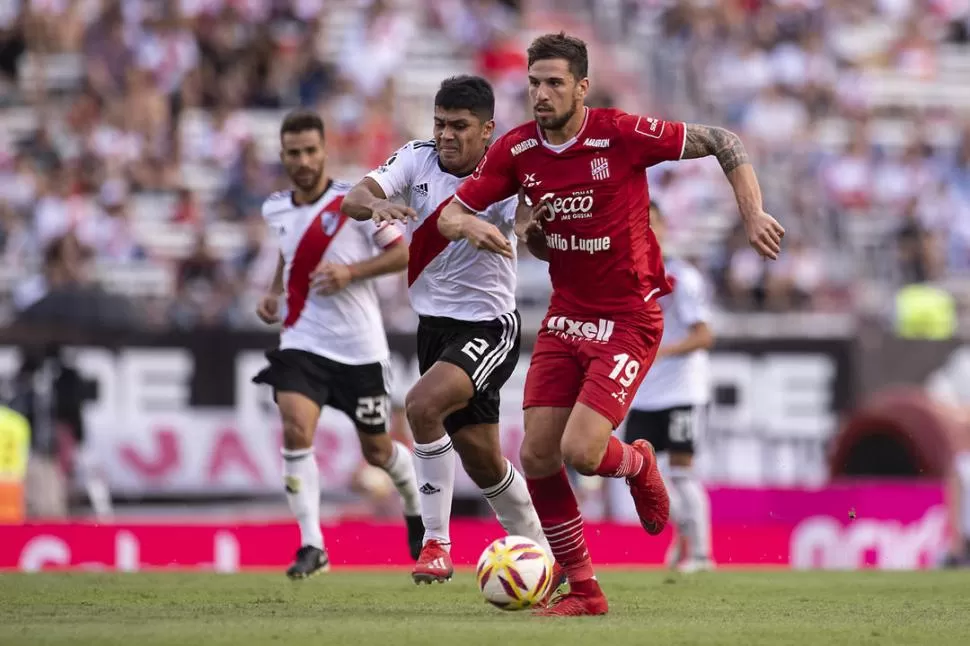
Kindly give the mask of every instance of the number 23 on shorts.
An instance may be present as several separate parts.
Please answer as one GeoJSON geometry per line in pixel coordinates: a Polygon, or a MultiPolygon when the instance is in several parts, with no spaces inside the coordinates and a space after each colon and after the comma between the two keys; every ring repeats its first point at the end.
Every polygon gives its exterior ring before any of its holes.
{"type": "Polygon", "coordinates": [[[379,396],[359,397],[355,413],[355,417],[358,422],[370,426],[378,426],[386,423],[387,419],[388,399],[386,395],[379,396]]]}

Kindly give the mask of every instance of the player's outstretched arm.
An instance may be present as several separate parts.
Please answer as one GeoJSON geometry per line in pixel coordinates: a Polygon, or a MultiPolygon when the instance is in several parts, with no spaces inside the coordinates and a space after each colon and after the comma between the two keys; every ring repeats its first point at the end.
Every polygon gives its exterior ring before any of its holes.
{"type": "Polygon", "coordinates": [[[404,242],[403,237],[399,239],[372,258],[350,265],[343,265],[326,262],[322,262],[311,274],[311,284],[318,293],[328,295],[335,293],[343,289],[352,282],[365,280],[387,274],[395,273],[406,269],[409,257],[408,246],[404,242]]]}
{"type": "Polygon", "coordinates": [[[513,252],[511,243],[496,226],[481,219],[459,200],[453,198],[449,204],[442,210],[437,223],[439,232],[448,240],[466,239],[473,247],[512,258],[513,252]]]}
{"type": "Polygon", "coordinates": [[[387,200],[384,191],[376,181],[369,177],[365,177],[352,188],[344,198],[341,205],[341,212],[354,219],[360,221],[373,220],[376,224],[398,220],[405,221],[409,219],[414,220],[419,219],[417,213],[409,207],[391,202],[387,200]]]}
{"type": "Polygon", "coordinates": [[[732,186],[751,246],[766,258],[777,259],[785,231],[775,219],[764,211],[760,185],[743,144],[737,135],[723,128],[696,124],[687,124],[684,149],[682,159],[691,159],[709,156],[715,156],[732,186]]]}

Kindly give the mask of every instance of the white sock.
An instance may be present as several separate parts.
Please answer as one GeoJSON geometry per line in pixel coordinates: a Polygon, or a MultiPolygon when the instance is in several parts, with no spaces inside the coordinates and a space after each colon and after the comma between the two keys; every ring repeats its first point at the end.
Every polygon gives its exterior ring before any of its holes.
{"type": "Polygon", "coordinates": [[[676,533],[671,542],[671,547],[667,554],[666,559],[668,565],[674,565],[682,559],[680,544],[681,537],[685,536],[685,527],[688,520],[683,498],[679,489],[674,486],[669,467],[662,472],[667,487],[670,504],[669,510],[670,520],[676,529],[676,533]]]}
{"type": "Polygon", "coordinates": [[[684,517],[683,526],[677,528],[682,531],[687,540],[691,559],[709,559],[711,555],[710,506],[707,492],[694,476],[691,469],[682,467],[672,467],[671,472],[671,483],[682,503],[684,517]]]}
{"type": "Polygon", "coordinates": [[[482,490],[483,494],[495,513],[501,525],[511,535],[523,536],[535,541],[545,549],[550,558],[554,559],[552,551],[546,538],[529,493],[526,481],[507,459],[506,461],[506,474],[498,484],[482,490]]]}
{"type": "Polygon", "coordinates": [[[382,468],[388,474],[397,490],[401,496],[404,504],[404,514],[410,516],[420,515],[420,506],[414,466],[410,451],[403,445],[396,441],[392,441],[392,451],[390,459],[382,468]]]}
{"type": "Polygon", "coordinates": [[[421,515],[425,529],[424,542],[435,539],[447,549],[450,545],[450,536],[449,529],[454,487],[456,457],[450,437],[446,436],[427,444],[415,444],[413,449],[415,472],[417,478],[421,515]]]}
{"type": "Polygon", "coordinates": [[[320,496],[319,471],[312,449],[287,450],[283,448],[282,453],[284,460],[284,480],[289,506],[299,524],[301,536],[301,546],[310,545],[323,550],[323,540],[319,517],[320,496]]]}
{"type": "Polygon", "coordinates": [[[970,541],[970,452],[964,452],[957,455],[955,459],[955,466],[956,476],[959,480],[960,496],[959,514],[962,518],[954,519],[954,523],[959,525],[964,541],[970,541]]]}

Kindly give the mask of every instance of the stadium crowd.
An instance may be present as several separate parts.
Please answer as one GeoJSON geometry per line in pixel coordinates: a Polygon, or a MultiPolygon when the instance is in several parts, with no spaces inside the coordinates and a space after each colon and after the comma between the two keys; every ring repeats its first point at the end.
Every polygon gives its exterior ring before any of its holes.
{"type": "MultiPolygon", "coordinates": [[[[353,181],[408,139],[429,136],[428,103],[404,73],[428,67],[435,87],[445,72],[480,72],[496,86],[500,132],[527,118],[524,47],[549,14],[589,39],[601,64],[630,67],[630,75],[594,77],[594,103],[730,127],[743,136],[763,179],[767,207],[789,230],[784,258],[768,265],[753,255],[736,225],[733,197],[715,161],[658,166],[651,173],[653,195],[670,215],[672,245],[706,269],[724,309],[845,311],[859,305],[862,280],[875,278],[894,287],[970,272],[970,3],[965,0],[671,0],[542,2],[486,0],[9,0],[0,11],[0,261],[5,321],[13,320],[61,288],[99,281],[125,298],[137,298],[140,326],[255,325],[253,306],[276,263],[259,214],[261,200],[286,184],[274,157],[279,114],[297,106],[315,106],[327,118],[330,174],[353,181]]],[[[383,289],[389,328],[404,331],[415,325],[400,280],[387,279],[383,289]]],[[[522,303],[542,306],[548,293],[543,265],[522,257],[522,303]]]]}

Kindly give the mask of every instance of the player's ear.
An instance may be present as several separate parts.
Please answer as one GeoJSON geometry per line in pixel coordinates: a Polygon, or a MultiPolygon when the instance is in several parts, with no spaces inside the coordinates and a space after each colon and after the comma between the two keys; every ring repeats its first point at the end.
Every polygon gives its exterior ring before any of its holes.
{"type": "Polygon", "coordinates": [[[495,127],[495,123],[494,119],[490,119],[483,123],[482,133],[485,141],[490,140],[494,131],[495,127]]]}
{"type": "Polygon", "coordinates": [[[585,99],[589,91],[589,78],[582,78],[577,84],[577,99],[585,99]]]}

